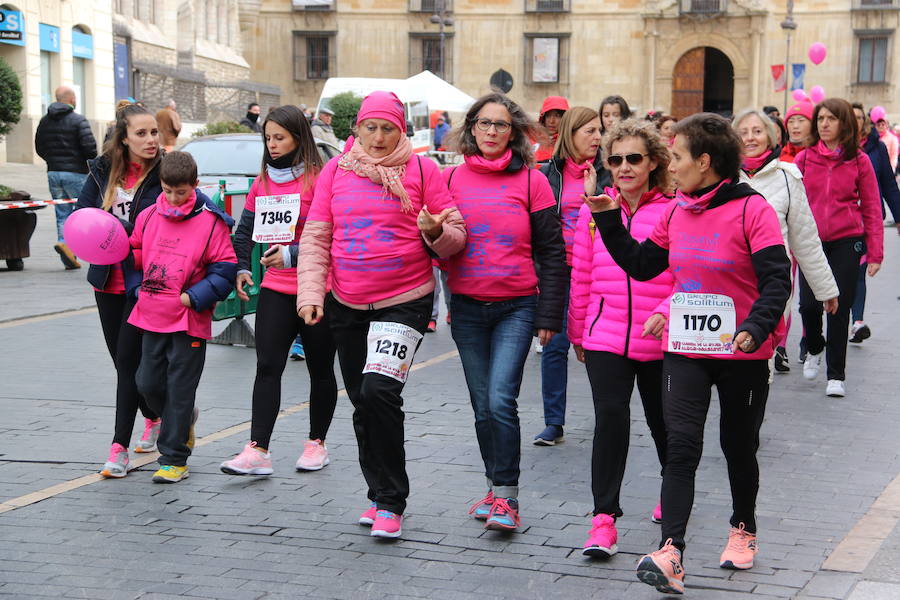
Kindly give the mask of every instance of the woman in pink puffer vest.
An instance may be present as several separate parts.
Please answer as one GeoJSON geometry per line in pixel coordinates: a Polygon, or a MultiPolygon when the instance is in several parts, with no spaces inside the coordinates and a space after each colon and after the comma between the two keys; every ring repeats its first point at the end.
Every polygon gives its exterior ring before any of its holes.
{"type": "MultiPolygon", "coordinates": [[[[648,281],[638,281],[631,278],[614,262],[599,235],[595,235],[593,219],[587,204],[581,207],[575,233],[568,318],[568,333],[579,360],[586,363],[595,409],[595,423],[592,462],[592,488],[594,503],[592,526],[582,553],[589,556],[608,557],[615,553],[617,537],[615,519],[623,514],[619,504],[619,497],[629,445],[630,425],[630,398],[636,380],[661,466],[666,464],[666,437],[662,411],[662,348],[660,340],[668,312],[668,300],[673,288],[673,278],[668,270],[648,281]]],[[[615,188],[607,188],[608,196],[622,195],[622,215],[625,226],[637,240],[643,240],[651,234],[670,201],[669,152],[652,124],[629,119],[616,125],[604,136],[602,147],[611,171],[615,188]]],[[[661,522],[661,511],[658,505],[652,516],[655,522],[661,522]]]]}

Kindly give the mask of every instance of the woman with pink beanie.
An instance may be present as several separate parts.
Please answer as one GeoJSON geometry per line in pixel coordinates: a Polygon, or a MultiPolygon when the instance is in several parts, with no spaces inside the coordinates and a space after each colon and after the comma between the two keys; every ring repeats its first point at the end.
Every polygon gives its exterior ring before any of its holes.
{"type": "Polygon", "coordinates": [[[812,133],[812,117],[814,105],[810,102],[805,100],[790,107],[785,115],[784,123],[788,131],[789,141],[781,151],[779,159],[784,162],[793,163],[796,156],[810,144],[812,133]]]}
{"type": "Polygon", "coordinates": [[[317,323],[327,313],[337,349],[343,380],[354,408],[353,423],[358,442],[360,466],[367,483],[370,506],[360,515],[359,524],[371,526],[373,537],[399,538],[409,485],[405,466],[403,401],[401,394],[416,352],[431,316],[434,282],[431,267],[432,256],[447,257],[465,246],[466,233],[463,220],[453,203],[436,164],[413,154],[408,136],[403,104],[394,93],[379,91],[366,96],[357,115],[358,133],[350,150],[326,164],[318,179],[312,204],[300,241],[297,310],[308,326],[317,323]]]}

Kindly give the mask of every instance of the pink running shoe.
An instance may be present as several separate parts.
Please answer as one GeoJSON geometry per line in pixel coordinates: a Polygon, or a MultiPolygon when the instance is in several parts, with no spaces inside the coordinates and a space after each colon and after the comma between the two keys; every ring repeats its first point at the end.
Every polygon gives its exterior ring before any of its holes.
{"type": "Polygon", "coordinates": [[[486,520],[490,515],[491,508],[494,500],[493,492],[489,490],[487,496],[473,504],[468,513],[478,520],[486,520]]]}
{"type": "Polygon", "coordinates": [[[139,441],[134,448],[134,453],[149,453],[156,450],[156,443],[158,438],[161,425],[161,418],[155,421],[145,418],[145,427],[142,435],[139,441]]]}
{"type": "Polygon", "coordinates": [[[270,453],[257,449],[255,442],[250,442],[244,448],[241,453],[232,459],[221,463],[220,470],[226,474],[237,475],[270,475],[274,472],[270,453]]]}
{"type": "Polygon", "coordinates": [[[321,469],[329,464],[329,458],[327,450],[322,440],[309,440],[305,442],[303,454],[296,461],[296,471],[316,471],[321,469]]]}
{"type": "Polygon", "coordinates": [[[377,507],[375,502],[371,502],[370,507],[359,516],[358,523],[361,525],[368,526],[372,526],[376,520],[377,507]]]}
{"type": "Polygon", "coordinates": [[[661,503],[657,505],[652,514],[651,520],[653,523],[660,524],[662,523],[662,516],[661,503]]]}
{"type": "Polygon", "coordinates": [[[371,535],[375,537],[390,538],[398,538],[401,534],[401,528],[402,516],[386,510],[377,510],[372,528],[371,535]]]}
{"type": "Polygon", "coordinates": [[[111,447],[109,457],[100,473],[104,478],[122,478],[126,476],[129,462],[128,450],[122,445],[114,442],[111,447]]]}
{"type": "Polygon", "coordinates": [[[615,525],[615,521],[611,515],[603,514],[597,514],[593,518],[588,540],[584,543],[583,555],[599,558],[608,558],[617,553],[617,531],[615,525]]]}
{"type": "Polygon", "coordinates": [[[754,558],[758,550],[758,543],[756,535],[745,530],[745,523],[740,523],[738,528],[730,527],[729,537],[727,545],[720,557],[720,568],[740,570],[753,568],[754,558]]]}

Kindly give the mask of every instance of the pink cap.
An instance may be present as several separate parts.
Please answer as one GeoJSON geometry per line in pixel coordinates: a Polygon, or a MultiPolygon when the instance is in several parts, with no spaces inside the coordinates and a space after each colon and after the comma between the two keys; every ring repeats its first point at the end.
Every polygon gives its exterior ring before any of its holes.
{"type": "Polygon", "coordinates": [[[789,108],[784,117],[784,123],[786,124],[789,119],[793,116],[798,115],[802,116],[811,121],[812,119],[814,107],[812,103],[808,101],[801,101],[789,108]]]}
{"type": "Polygon", "coordinates": [[[404,105],[394,93],[385,91],[376,91],[369,94],[363,101],[357,116],[357,122],[362,123],[365,119],[374,118],[384,119],[394,124],[405,133],[406,125],[404,105]]]}

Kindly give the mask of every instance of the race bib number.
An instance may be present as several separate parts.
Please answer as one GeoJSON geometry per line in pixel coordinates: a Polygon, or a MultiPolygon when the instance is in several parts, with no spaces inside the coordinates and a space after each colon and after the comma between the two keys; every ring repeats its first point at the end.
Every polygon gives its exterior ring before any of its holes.
{"type": "Polygon", "coordinates": [[[117,186],[116,193],[116,197],[115,201],[111,207],[111,213],[118,218],[128,219],[128,217],[133,200],[133,194],[117,186]]]}
{"type": "Polygon", "coordinates": [[[734,303],[731,297],[719,294],[675,293],[670,300],[668,351],[680,353],[719,355],[733,354],[733,338],[736,327],[736,321],[734,303]]]}
{"type": "Polygon", "coordinates": [[[363,373],[378,373],[395,379],[403,384],[407,379],[415,352],[423,335],[411,327],[396,322],[371,322],[367,338],[367,355],[363,373]]]}
{"type": "Polygon", "coordinates": [[[294,241],[297,222],[299,218],[301,198],[299,194],[287,194],[286,195],[256,196],[255,218],[252,240],[259,243],[282,243],[294,241]]]}

